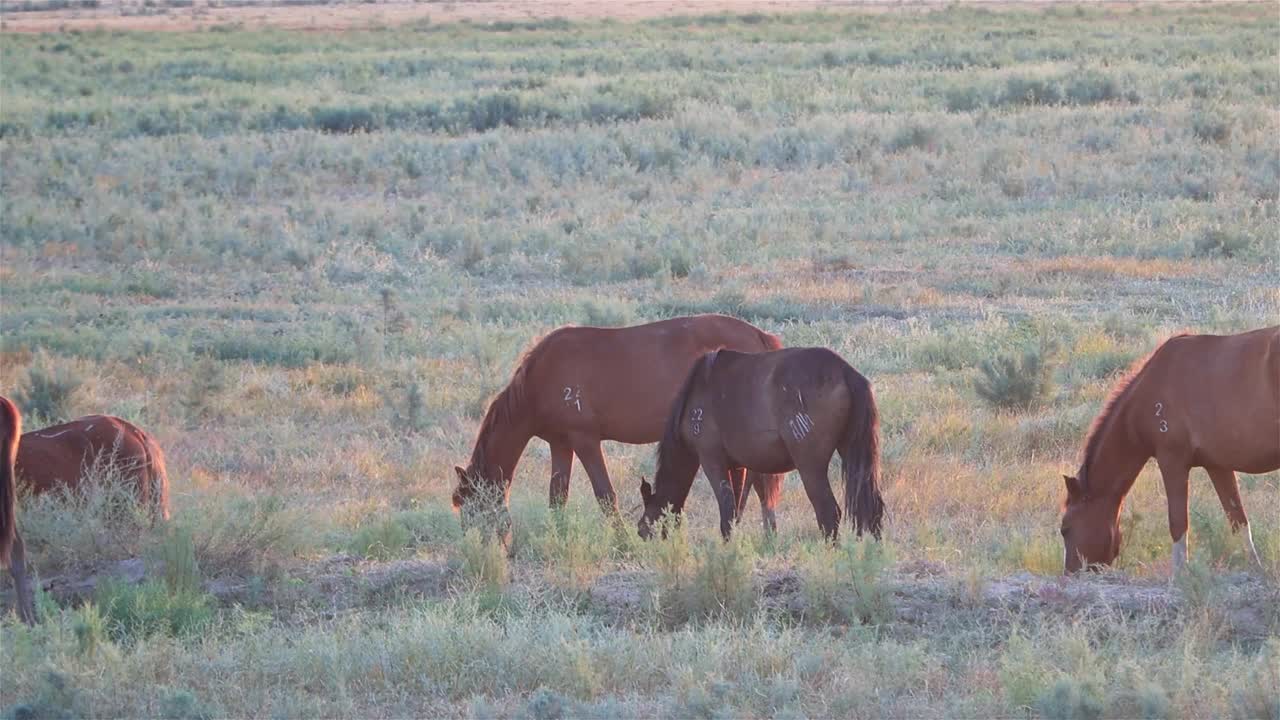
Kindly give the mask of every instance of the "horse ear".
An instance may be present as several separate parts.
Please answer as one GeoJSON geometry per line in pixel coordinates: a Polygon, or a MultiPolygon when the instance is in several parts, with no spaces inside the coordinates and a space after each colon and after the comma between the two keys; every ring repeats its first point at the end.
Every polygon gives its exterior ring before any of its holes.
{"type": "Polygon", "coordinates": [[[642,481],[640,487],[640,491],[643,499],[647,502],[652,498],[653,494],[652,487],[648,481],[642,477],[642,481]]]}
{"type": "Polygon", "coordinates": [[[466,482],[466,471],[462,468],[458,466],[454,466],[454,469],[457,475],[460,482],[466,482]]]}
{"type": "Polygon", "coordinates": [[[1084,492],[1080,482],[1076,477],[1065,475],[1063,477],[1069,498],[1077,498],[1083,496],[1084,492]]]}

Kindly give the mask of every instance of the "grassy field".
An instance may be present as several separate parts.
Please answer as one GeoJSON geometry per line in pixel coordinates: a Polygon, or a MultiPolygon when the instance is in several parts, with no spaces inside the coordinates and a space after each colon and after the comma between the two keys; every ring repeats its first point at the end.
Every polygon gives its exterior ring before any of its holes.
{"type": "MultiPolygon", "coordinates": [[[[0,34],[0,391],[26,401],[27,427],[92,411],[119,414],[155,432],[170,458],[175,522],[154,530],[111,483],[82,497],[23,498],[20,523],[43,581],[38,628],[0,621],[0,711],[19,717],[408,716],[534,717],[1280,717],[1280,593],[1253,577],[1203,472],[1192,473],[1192,567],[1171,585],[1164,493],[1152,463],[1124,509],[1125,544],[1116,573],[1060,582],[1059,502],[1090,422],[1123,369],[1174,331],[1232,332],[1276,322],[1280,168],[1280,13],[1268,4],[730,15],[623,21],[430,23],[329,34],[222,27],[194,33],[0,34]],[[646,545],[634,536],[638,475],[652,473],[652,447],[605,446],[629,527],[616,531],[601,519],[580,466],[564,514],[546,510],[550,459],[544,443],[531,445],[514,484],[515,558],[460,530],[448,496],[487,402],[531,340],[563,323],[622,325],[693,312],[729,312],[779,334],[786,344],[831,346],[874,382],[881,407],[888,527],[884,543],[824,546],[797,477],[788,478],[777,537],[763,535],[754,501],[734,542],[720,544],[709,488],[697,482],[683,533],[646,545]],[[1033,353],[1051,381],[1013,409],[980,398],[984,363],[1033,353]]],[[[1244,498],[1269,577],[1280,575],[1280,474],[1241,477],[1244,498]]]]}

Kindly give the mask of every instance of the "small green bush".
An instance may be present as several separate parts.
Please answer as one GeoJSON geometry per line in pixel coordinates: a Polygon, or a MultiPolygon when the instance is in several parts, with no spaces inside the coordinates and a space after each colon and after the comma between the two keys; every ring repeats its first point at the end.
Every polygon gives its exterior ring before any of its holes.
{"type": "Polygon", "coordinates": [[[1062,678],[1046,693],[1039,698],[1035,707],[1046,720],[1096,720],[1101,717],[1104,709],[1103,702],[1097,691],[1090,686],[1084,685],[1070,678],[1062,678]]]}
{"type": "Polygon", "coordinates": [[[938,138],[938,131],[934,128],[916,123],[911,123],[899,129],[885,147],[891,152],[899,152],[913,148],[927,149],[935,145],[938,138]]]}
{"type": "Polygon", "coordinates": [[[52,670],[46,672],[41,679],[34,697],[28,701],[14,705],[5,716],[12,720],[70,720],[87,716],[86,708],[79,692],[72,684],[68,675],[52,670]]]}
{"type": "Polygon", "coordinates": [[[1195,254],[1202,257],[1219,256],[1230,258],[1246,253],[1251,247],[1252,243],[1250,238],[1242,234],[1230,233],[1220,229],[1206,229],[1195,241],[1195,254]]]}
{"type": "Polygon", "coordinates": [[[74,395],[82,383],[81,377],[68,365],[56,362],[46,353],[40,351],[34,364],[29,368],[26,383],[15,394],[15,399],[23,414],[53,423],[65,421],[73,417],[74,395]]]}
{"type": "Polygon", "coordinates": [[[1012,76],[1007,79],[1003,93],[998,97],[997,105],[1056,105],[1062,102],[1062,91],[1056,81],[1044,78],[1036,78],[1020,76],[1012,76]]]}
{"type": "Polygon", "coordinates": [[[392,517],[363,526],[357,531],[350,543],[350,551],[357,556],[369,559],[384,561],[401,556],[412,544],[412,537],[408,528],[396,518],[392,517]]]}
{"type": "Polygon", "coordinates": [[[1192,114],[1191,123],[1191,129],[1194,137],[1201,141],[1219,144],[1225,144],[1231,139],[1234,123],[1231,117],[1219,111],[1211,110],[1198,110],[1192,114]]]}
{"type": "Polygon", "coordinates": [[[508,560],[501,544],[494,538],[482,534],[479,529],[473,527],[465,533],[459,547],[461,558],[461,569],[463,576],[482,588],[496,591],[506,586],[509,576],[508,560]]]}
{"type": "Polygon", "coordinates": [[[187,637],[201,633],[213,623],[215,612],[209,595],[202,593],[172,593],[164,583],[151,580],[135,585],[122,580],[109,578],[100,582],[94,593],[94,601],[104,614],[109,632],[117,642],[133,642],[156,635],[167,635],[175,637],[187,637]]]}
{"type": "Polygon", "coordinates": [[[1028,409],[1046,400],[1052,390],[1052,367],[1043,349],[1037,350],[1025,351],[1021,356],[1005,355],[985,361],[980,366],[981,376],[975,379],[974,388],[979,398],[994,407],[1004,409],[1028,409]]]}

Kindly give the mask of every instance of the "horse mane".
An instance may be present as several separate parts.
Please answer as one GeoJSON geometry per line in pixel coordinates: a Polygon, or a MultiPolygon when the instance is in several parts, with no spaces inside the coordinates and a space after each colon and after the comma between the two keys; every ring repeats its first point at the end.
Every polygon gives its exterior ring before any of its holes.
{"type": "Polygon", "coordinates": [[[1153,350],[1133,362],[1108,396],[1101,411],[1095,418],[1088,433],[1080,467],[1076,477],[1083,491],[1088,492],[1088,470],[1116,413],[1126,400],[1138,377],[1142,375],[1156,354],[1171,340],[1186,336],[1186,332],[1171,336],[1153,350]]]}
{"type": "Polygon", "coordinates": [[[675,398],[665,424],[663,434],[657,449],[657,460],[654,477],[655,483],[655,493],[661,490],[656,486],[657,478],[663,476],[663,471],[683,462],[687,463],[691,453],[685,445],[680,429],[689,395],[698,381],[708,374],[718,352],[712,351],[705,354],[694,363],[675,398]]]}
{"type": "Polygon", "coordinates": [[[471,461],[472,467],[481,467],[483,459],[483,443],[479,441],[501,426],[512,422],[525,408],[527,395],[526,386],[530,369],[544,351],[550,338],[564,328],[559,328],[536,340],[531,346],[521,354],[509,383],[491,399],[478,431],[471,461]]]}

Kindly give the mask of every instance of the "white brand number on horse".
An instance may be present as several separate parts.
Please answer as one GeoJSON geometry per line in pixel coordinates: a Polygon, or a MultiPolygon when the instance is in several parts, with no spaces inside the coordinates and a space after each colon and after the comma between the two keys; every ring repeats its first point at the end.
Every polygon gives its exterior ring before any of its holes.
{"type": "Polygon", "coordinates": [[[564,389],[564,399],[565,403],[574,405],[578,412],[581,412],[580,388],[566,387],[564,389]]]}
{"type": "Polygon", "coordinates": [[[700,435],[702,427],[703,413],[703,408],[694,408],[691,414],[691,427],[692,431],[695,436],[700,435]]]}
{"type": "Polygon", "coordinates": [[[813,429],[813,422],[810,416],[806,413],[800,412],[795,417],[788,421],[788,425],[792,433],[794,438],[798,440],[804,438],[813,429]]]}
{"type": "MultiPolygon", "coordinates": [[[[1163,413],[1163,402],[1155,402],[1155,417],[1162,417],[1163,413]]],[[[1168,433],[1168,425],[1166,420],[1159,420],[1159,431],[1162,433],[1168,433]]]]}

